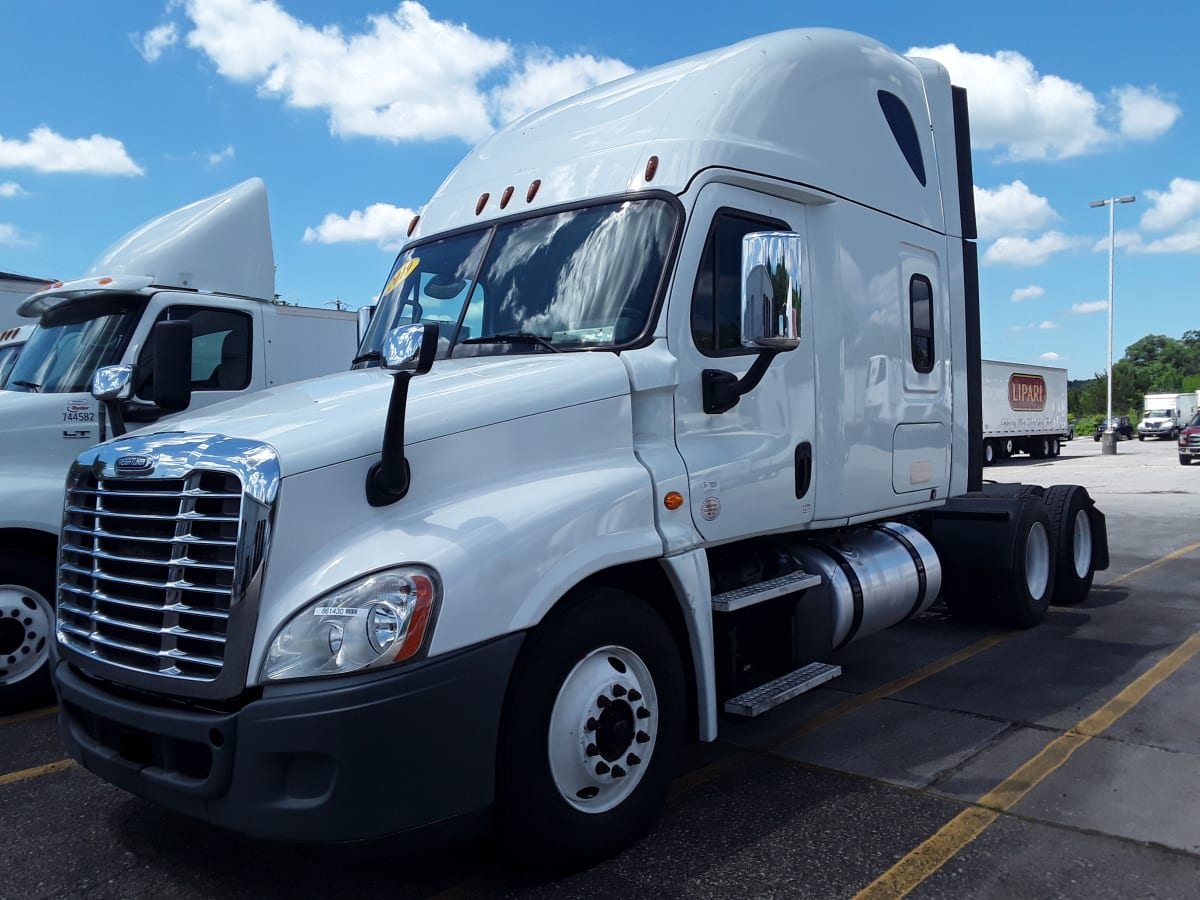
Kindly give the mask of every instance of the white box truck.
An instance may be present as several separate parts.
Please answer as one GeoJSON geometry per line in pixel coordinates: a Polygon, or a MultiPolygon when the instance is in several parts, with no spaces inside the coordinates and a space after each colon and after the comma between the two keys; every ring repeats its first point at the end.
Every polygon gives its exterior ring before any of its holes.
{"type": "MultiPolygon", "coordinates": [[[[935,61],[906,58],[859,34],[808,28],[759,37],[602,85],[501,129],[460,162],[423,210],[387,279],[356,370],[265,392],[83,451],[69,476],[60,560],[55,678],[69,753],[91,771],[137,794],[233,830],[297,840],[353,840],[489,815],[516,852],[565,861],[613,853],[646,829],[666,795],[685,736],[715,740],[722,714],[754,715],[838,673],[834,650],[924,610],[942,593],[955,612],[1028,628],[1055,602],[1078,603],[1108,560],[1105,521],[1083,487],[983,486],[977,265],[966,95],[935,61]]],[[[124,390],[118,372],[97,393],[124,390]]]]}
{"type": "Polygon", "coordinates": [[[1178,393],[1149,393],[1144,396],[1142,416],[1137,426],[1138,440],[1143,441],[1148,437],[1159,439],[1167,438],[1173,441],[1177,439],[1182,428],[1193,418],[1197,410],[1197,396],[1194,392],[1178,393]]]}
{"type": "Polygon", "coordinates": [[[349,368],[356,349],[358,327],[354,313],[274,304],[274,264],[265,187],[260,179],[253,179],[146,223],[117,241],[81,280],[55,283],[25,299],[18,312],[39,323],[14,361],[0,398],[0,715],[49,698],[48,650],[53,638],[53,598],[58,535],[62,525],[62,486],[70,465],[81,449],[113,435],[114,425],[154,422],[167,411],[155,399],[156,329],[173,328],[184,337],[173,362],[191,358],[186,374],[192,408],[244,395],[274,385],[349,368]],[[129,397],[106,412],[89,393],[94,370],[116,363],[135,368],[137,377],[129,397]]]}
{"type": "Polygon", "coordinates": [[[1061,442],[1069,439],[1067,404],[1067,369],[993,360],[983,360],[981,368],[983,421],[982,436],[982,458],[985,466],[1022,452],[1036,459],[1058,456],[1061,442]]]}

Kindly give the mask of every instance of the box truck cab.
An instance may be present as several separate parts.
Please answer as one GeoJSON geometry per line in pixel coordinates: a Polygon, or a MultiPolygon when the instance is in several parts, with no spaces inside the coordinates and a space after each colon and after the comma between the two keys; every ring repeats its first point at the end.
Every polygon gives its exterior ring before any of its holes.
{"type": "Polygon", "coordinates": [[[6,329],[0,331],[0,389],[4,385],[20,351],[36,327],[35,325],[25,325],[6,329]]]}
{"type": "Polygon", "coordinates": [[[612,853],[644,831],[666,794],[685,735],[714,740],[722,711],[751,716],[838,674],[832,651],[927,608],[946,584],[957,611],[1030,627],[1051,601],[1079,602],[1108,558],[1103,518],[1081,487],[984,490],[981,483],[978,300],[966,98],[936,62],[904,58],[862,35],[814,28],[767,35],[602,85],[504,128],[467,156],[426,204],[388,278],[355,371],[274,389],[84,451],[69,476],[61,554],[55,676],[70,753],[105,779],[176,809],[244,832],[303,840],[351,840],[493,814],[517,852],[571,860],[612,853]]]}
{"type": "Polygon", "coordinates": [[[274,305],[274,265],[265,185],[253,179],[153,220],[124,236],[102,255],[83,279],[54,284],[24,300],[17,311],[39,323],[13,364],[0,398],[0,711],[9,711],[48,696],[47,655],[52,636],[52,604],[57,538],[62,522],[62,484],[72,462],[81,450],[113,434],[113,414],[135,427],[158,420],[165,412],[154,403],[155,330],[159,323],[186,323],[191,370],[186,373],[192,408],[245,395],[273,385],[348,368],[357,346],[357,325],[353,313],[274,305]],[[89,393],[96,369],[113,364],[131,365],[137,373],[130,397],[107,412],[89,393]]]}
{"type": "Polygon", "coordinates": [[[1185,393],[1154,393],[1145,395],[1143,405],[1143,415],[1137,426],[1138,439],[1143,441],[1148,437],[1175,440],[1179,435],[1182,428],[1187,424],[1197,411],[1196,396],[1192,391],[1185,393]]]}

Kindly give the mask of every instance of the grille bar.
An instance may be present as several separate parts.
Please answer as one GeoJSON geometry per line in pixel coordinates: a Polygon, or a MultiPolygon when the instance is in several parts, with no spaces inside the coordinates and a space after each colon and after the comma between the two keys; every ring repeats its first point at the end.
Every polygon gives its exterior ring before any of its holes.
{"type": "MultiPolygon", "coordinates": [[[[159,589],[165,591],[192,591],[219,596],[228,596],[230,592],[228,588],[215,587],[197,584],[185,580],[163,581],[131,578],[119,575],[109,575],[101,571],[89,570],[64,562],[59,569],[62,574],[72,574],[83,577],[115,582],[134,586],[159,589]]],[[[166,565],[155,561],[154,565],[166,565]]]]}
{"type": "MultiPolygon", "coordinates": [[[[59,627],[61,631],[86,639],[94,644],[139,656],[171,661],[174,667],[182,662],[185,655],[181,651],[170,649],[154,651],[140,645],[121,641],[68,624],[59,623],[59,627]]],[[[202,657],[193,654],[185,656],[187,663],[219,669],[223,664],[223,659],[202,657]]]]}
{"type": "MultiPolygon", "coordinates": [[[[81,548],[72,548],[70,552],[76,555],[85,556],[97,561],[139,564],[149,562],[145,558],[111,553],[100,550],[92,550],[81,548]]],[[[199,561],[186,556],[182,557],[176,556],[161,562],[162,566],[183,566],[205,570],[234,572],[234,565],[199,561]]]]}
{"type": "MultiPolygon", "coordinates": [[[[171,612],[224,621],[229,619],[228,611],[199,608],[180,603],[176,603],[165,606],[137,602],[94,591],[90,593],[72,586],[64,589],[69,593],[94,599],[97,603],[112,604],[132,610],[137,610],[148,613],[160,613],[171,612]]],[[[82,615],[90,615],[90,609],[80,607],[61,597],[59,602],[75,613],[82,615]]]]}
{"type": "Polygon", "coordinates": [[[209,516],[194,512],[181,513],[173,516],[120,512],[104,508],[92,508],[73,506],[68,506],[66,510],[67,514],[80,514],[98,517],[161,522],[166,521],[191,521],[200,520],[209,522],[228,523],[238,523],[239,519],[235,517],[225,517],[209,516]]]}
{"type": "Polygon", "coordinates": [[[208,546],[233,548],[237,546],[237,540],[216,540],[199,538],[189,535],[185,535],[169,538],[143,535],[123,534],[102,529],[85,528],[77,525],[66,525],[64,531],[72,534],[103,539],[107,538],[128,541],[138,541],[150,543],[169,544],[194,544],[208,546]]]}
{"type": "Polygon", "coordinates": [[[241,495],[237,493],[222,493],[193,489],[176,492],[135,491],[75,489],[72,493],[76,496],[148,498],[173,499],[180,497],[198,497],[239,500],[241,495]]]}

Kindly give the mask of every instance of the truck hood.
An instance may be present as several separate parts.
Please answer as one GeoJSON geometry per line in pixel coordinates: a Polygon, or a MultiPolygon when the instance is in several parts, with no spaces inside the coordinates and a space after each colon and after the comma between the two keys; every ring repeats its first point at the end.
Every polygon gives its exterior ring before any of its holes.
{"type": "MultiPolygon", "coordinates": [[[[336,374],[260,391],[247,398],[211,405],[196,413],[174,416],[169,427],[151,426],[129,435],[184,433],[221,435],[269,443],[279,452],[282,477],[381,452],[393,374],[382,369],[366,369],[336,374]]],[[[625,366],[616,354],[605,352],[552,353],[437,361],[430,373],[411,379],[405,425],[405,444],[412,444],[509,420],[628,394],[630,386],[625,366]]]]}

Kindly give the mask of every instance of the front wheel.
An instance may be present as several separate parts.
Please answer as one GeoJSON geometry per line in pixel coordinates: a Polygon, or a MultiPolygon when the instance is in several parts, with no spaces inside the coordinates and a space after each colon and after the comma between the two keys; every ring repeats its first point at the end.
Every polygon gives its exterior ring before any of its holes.
{"type": "Polygon", "coordinates": [[[22,711],[51,702],[53,696],[49,676],[49,645],[53,638],[54,624],[53,590],[54,586],[53,563],[40,561],[35,557],[0,552],[0,716],[22,711]]]}
{"type": "Polygon", "coordinates": [[[1179,457],[1180,464],[1186,466],[1191,464],[1191,456],[1181,454],[1179,457]]]}
{"type": "Polygon", "coordinates": [[[513,679],[501,735],[497,777],[497,796],[501,835],[514,852],[530,860],[575,865],[615,854],[643,834],[658,813],[673,777],[683,735],[686,698],[683,668],[673,635],[660,616],[643,601],[627,592],[609,588],[590,588],[569,599],[529,636],[513,679]]]}

